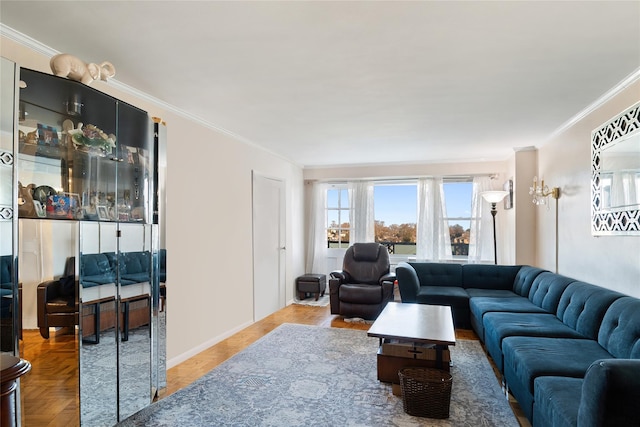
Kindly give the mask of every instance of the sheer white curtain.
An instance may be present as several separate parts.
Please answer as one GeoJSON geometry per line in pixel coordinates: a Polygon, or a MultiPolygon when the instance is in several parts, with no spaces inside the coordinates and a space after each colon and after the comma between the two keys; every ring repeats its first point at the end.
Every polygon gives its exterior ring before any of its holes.
{"type": "Polygon", "coordinates": [[[319,273],[323,274],[327,273],[327,236],[326,227],[327,223],[326,216],[327,211],[326,207],[327,185],[316,182],[312,182],[307,189],[307,200],[305,207],[309,221],[307,245],[307,251],[305,261],[305,269],[306,273],[319,273]]]}
{"type": "Polygon", "coordinates": [[[631,206],[640,203],[640,188],[636,188],[636,181],[639,181],[638,173],[634,171],[633,172],[621,171],[612,173],[611,194],[610,208],[611,207],[631,206]]]}
{"type": "Polygon", "coordinates": [[[361,242],[375,242],[374,198],[374,190],[373,183],[369,181],[359,181],[349,183],[350,213],[350,225],[351,229],[350,236],[350,244],[361,242]]]}
{"type": "Polygon", "coordinates": [[[470,232],[470,238],[468,260],[469,263],[476,263],[493,260],[493,242],[492,219],[490,211],[490,204],[484,201],[481,195],[482,191],[491,191],[491,179],[487,176],[482,177],[474,177],[473,182],[472,205],[470,232]]]}
{"type": "Polygon", "coordinates": [[[447,221],[446,220],[446,206],[444,198],[443,183],[442,178],[422,178],[418,180],[417,197],[418,210],[417,225],[416,248],[416,258],[419,260],[427,260],[438,261],[452,259],[451,244],[447,221]]]}

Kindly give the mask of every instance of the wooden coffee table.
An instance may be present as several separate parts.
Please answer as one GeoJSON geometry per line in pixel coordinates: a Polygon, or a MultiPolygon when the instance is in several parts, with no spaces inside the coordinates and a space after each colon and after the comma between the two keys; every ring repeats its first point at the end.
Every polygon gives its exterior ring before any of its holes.
{"type": "Polygon", "coordinates": [[[398,370],[407,367],[433,367],[449,371],[449,353],[448,346],[455,346],[455,330],[450,306],[444,306],[404,303],[389,302],[385,308],[368,331],[368,336],[380,338],[380,345],[377,356],[378,372],[378,380],[385,382],[398,383],[398,370]]]}

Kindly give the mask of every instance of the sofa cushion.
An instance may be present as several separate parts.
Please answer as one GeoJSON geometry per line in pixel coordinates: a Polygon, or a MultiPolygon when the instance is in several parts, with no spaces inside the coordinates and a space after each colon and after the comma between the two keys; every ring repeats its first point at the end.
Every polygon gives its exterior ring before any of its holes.
{"type": "Polygon", "coordinates": [[[533,281],[528,297],[534,304],[550,313],[556,313],[560,299],[564,291],[569,284],[575,281],[574,279],[548,272],[541,272],[533,281]]]}
{"type": "Polygon", "coordinates": [[[577,425],[578,409],[580,402],[583,379],[566,377],[546,376],[536,378],[534,382],[534,394],[533,427],[540,427],[549,426],[560,427],[574,427],[577,425]]]}
{"type": "Polygon", "coordinates": [[[479,297],[491,297],[496,298],[513,297],[517,297],[519,296],[510,290],[494,289],[485,289],[467,288],[466,291],[470,298],[479,297]]]}
{"type": "Polygon", "coordinates": [[[515,278],[521,266],[513,266],[478,264],[467,264],[462,266],[462,287],[466,288],[487,289],[491,289],[512,290],[515,278]]]}
{"type": "Polygon", "coordinates": [[[491,312],[504,312],[537,313],[547,313],[545,310],[535,305],[527,298],[516,296],[511,297],[475,297],[469,300],[471,323],[480,339],[484,342],[484,329],[483,318],[486,313],[491,312]]]}
{"type": "Polygon", "coordinates": [[[607,289],[582,282],[574,282],[569,284],[563,293],[559,302],[557,312],[557,317],[565,324],[574,329],[586,338],[597,339],[599,329],[606,311],[613,301],[625,295],[607,289]]]}
{"type": "Polygon", "coordinates": [[[531,288],[534,280],[541,273],[547,271],[540,268],[528,266],[522,266],[519,270],[515,278],[512,289],[514,293],[524,297],[528,297],[531,288]]]}
{"type": "Polygon", "coordinates": [[[469,298],[466,290],[460,287],[425,286],[421,286],[416,297],[416,302],[424,304],[437,305],[445,305],[451,307],[454,324],[455,328],[461,328],[466,329],[470,328],[469,311],[469,298]]]}
{"type": "Polygon", "coordinates": [[[426,286],[462,287],[462,267],[460,264],[440,263],[409,263],[415,270],[419,280],[421,287],[426,286]]]}
{"type": "Polygon", "coordinates": [[[83,254],[80,259],[80,282],[83,287],[88,287],[95,286],[92,284],[104,284],[115,283],[116,279],[115,269],[112,267],[112,263],[107,253],[96,253],[94,254],[83,254]]]}
{"type": "Polygon", "coordinates": [[[12,259],[12,255],[2,255],[0,258],[0,283],[2,287],[6,289],[11,287],[12,279],[11,269],[12,259]]]}
{"type": "Polygon", "coordinates": [[[421,287],[417,295],[417,302],[419,303],[435,305],[446,305],[454,307],[468,307],[468,303],[469,297],[465,289],[458,287],[430,286],[421,286],[421,287]]]}
{"type": "Polygon", "coordinates": [[[605,314],[598,335],[598,343],[616,358],[625,358],[640,359],[640,299],[629,297],[623,297],[614,301],[605,314]]]}
{"type": "Polygon", "coordinates": [[[597,359],[611,358],[610,354],[594,340],[585,339],[534,337],[511,336],[504,338],[502,346],[503,356],[504,376],[512,393],[519,403],[527,418],[531,419],[533,404],[534,380],[542,376],[560,376],[582,378],[588,368],[597,359]]]}
{"type": "Polygon", "coordinates": [[[484,337],[487,350],[493,359],[498,369],[503,372],[502,342],[504,338],[511,336],[559,337],[574,338],[586,338],[579,333],[559,320],[554,314],[532,313],[490,312],[485,314],[483,319],[484,327],[484,337]]]}

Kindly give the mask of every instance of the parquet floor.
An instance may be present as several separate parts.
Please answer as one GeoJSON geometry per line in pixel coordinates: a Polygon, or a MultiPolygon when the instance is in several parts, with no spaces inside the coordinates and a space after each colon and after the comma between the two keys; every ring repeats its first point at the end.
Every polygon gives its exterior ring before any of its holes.
{"type": "MultiPolygon", "coordinates": [[[[79,418],[77,390],[77,346],[74,335],[57,335],[47,340],[42,339],[37,330],[24,331],[23,352],[22,357],[32,362],[32,371],[21,379],[21,399],[23,411],[23,424],[28,427],[53,426],[67,427],[76,425],[79,418]]],[[[168,370],[167,375],[167,388],[161,398],[183,388],[283,323],[296,323],[341,328],[346,328],[367,330],[370,324],[345,322],[343,318],[331,315],[328,307],[317,307],[297,305],[290,305],[226,339],[186,361],[168,370]]],[[[460,339],[477,339],[475,332],[468,330],[456,330],[456,337],[460,339]]],[[[516,403],[511,401],[515,413],[523,427],[529,427],[529,423],[522,415],[516,403]]]]}

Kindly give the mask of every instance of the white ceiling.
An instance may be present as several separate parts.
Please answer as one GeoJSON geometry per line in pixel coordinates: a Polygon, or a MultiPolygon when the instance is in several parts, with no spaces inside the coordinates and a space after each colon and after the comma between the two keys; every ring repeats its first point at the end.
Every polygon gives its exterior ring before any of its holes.
{"type": "Polygon", "coordinates": [[[543,145],[546,139],[586,107],[640,68],[640,1],[576,1],[558,2],[536,1],[311,2],[179,1],[0,1],[1,23],[60,52],[72,53],[88,62],[112,61],[117,70],[116,79],[234,135],[305,166],[507,159],[516,147],[543,145]]]}

